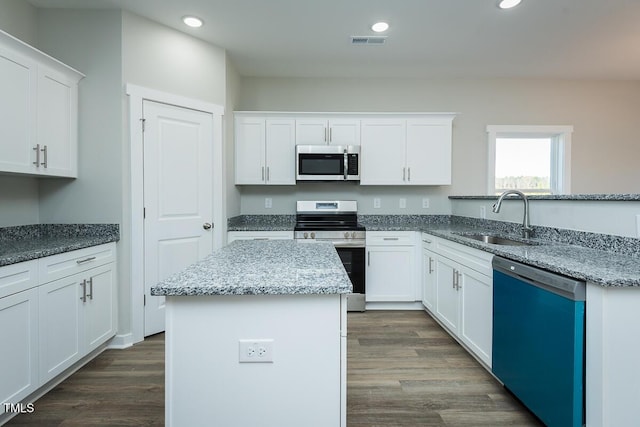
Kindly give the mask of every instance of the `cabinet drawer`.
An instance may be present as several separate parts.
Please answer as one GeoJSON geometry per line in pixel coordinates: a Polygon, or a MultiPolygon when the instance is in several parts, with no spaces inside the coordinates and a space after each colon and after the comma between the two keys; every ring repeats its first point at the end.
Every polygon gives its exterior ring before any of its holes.
{"type": "Polygon", "coordinates": [[[0,298],[23,291],[38,285],[38,260],[33,260],[1,267],[0,268],[0,298]]]}
{"type": "Polygon", "coordinates": [[[293,232],[284,230],[282,231],[231,231],[227,233],[228,243],[230,243],[236,240],[280,240],[293,239],[294,237],[293,232]]]}
{"type": "Polygon", "coordinates": [[[415,245],[416,241],[415,236],[416,232],[410,231],[374,231],[366,233],[366,246],[372,246],[374,245],[379,246],[381,245],[386,246],[400,246],[415,245]]]}
{"type": "Polygon", "coordinates": [[[436,252],[445,257],[457,262],[489,277],[492,277],[492,261],[493,255],[487,252],[460,244],[443,239],[439,239],[435,242],[437,247],[436,252]]]}
{"type": "Polygon", "coordinates": [[[421,236],[422,244],[422,248],[427,250],[434,251],[436,247],[437,238],[436,237],[426,233],[422,233],[421,236]]]}
{"type": "Polygon", "coordinates": [[[109,243],[101,245],[46,257],[39,260],[39,277],[41,283],[45,283],[75,274],[91,268],[115,261],[115,243],[109,243]]]}

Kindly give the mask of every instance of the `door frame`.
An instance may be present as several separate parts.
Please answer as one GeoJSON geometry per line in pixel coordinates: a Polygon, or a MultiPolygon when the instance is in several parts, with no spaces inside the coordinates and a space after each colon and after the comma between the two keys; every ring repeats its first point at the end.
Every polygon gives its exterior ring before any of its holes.
{"type": "Polygon", "coordinates": [[[126,93],[129,99],[130,165],[129,163],[131,199],[129,210],[125,207],[124,215],[129,218],[131,229],[130,252],[131,332],[131,344],[144,340],[144,224],[143,214],[144,204],[143,180],[144,176],[142,168],[134,168],[133,165],[144,165],[143,144],[143,136],[141,120],[143,116],[143,100],[152,101],[200,111],[213,114],[213,145],[212,149],[213,181],[213,250],[222,247],[226,230],[226,199],[224,191],[224,158],[223,123],[224,107],[219,105],[126,83],[126,93]]]}

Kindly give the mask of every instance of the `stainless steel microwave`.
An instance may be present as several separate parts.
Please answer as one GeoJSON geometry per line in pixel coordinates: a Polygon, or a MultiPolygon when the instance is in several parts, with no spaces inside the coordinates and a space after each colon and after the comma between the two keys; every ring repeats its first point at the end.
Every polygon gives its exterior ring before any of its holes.
{"type": "Polygon", "coordinates": [[[305,145],[296,145],[296,180],[301,181],[360,181],[360,146],[305,145]]]}

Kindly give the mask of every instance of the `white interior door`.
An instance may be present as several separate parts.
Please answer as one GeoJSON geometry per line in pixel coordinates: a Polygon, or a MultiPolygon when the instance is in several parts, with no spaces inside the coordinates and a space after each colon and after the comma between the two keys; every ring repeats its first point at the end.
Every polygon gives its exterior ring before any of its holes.
{"type": "Polygon", "coordinates": [[[143,104],[144,130],[144,200],[145,214],[144,227],[145,337],[165,330],[164,297],[150,296],[150,288],[167,277],[211,253],[213,245],[213,235],[211,226],[213,219],[213,161],[212,156],[213,134],[213,114],[145,100],[143,104]]]}

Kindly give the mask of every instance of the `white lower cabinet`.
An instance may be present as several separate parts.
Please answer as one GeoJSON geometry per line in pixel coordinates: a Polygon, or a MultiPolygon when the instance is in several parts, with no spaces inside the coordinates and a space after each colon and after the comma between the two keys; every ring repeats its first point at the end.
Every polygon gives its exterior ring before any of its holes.
{"type": "Polygon", "coordinates": [[[283,231],[229,231],[227,234],[227,242],[231,243],[236,240],[282,240],[293,239],[294,235],[293,231],[281,230],[283,231]]]}
{"type": "Polygon", "coordinates": [[[112,263],[45,284],[39,288],[40,310],[40,376],[43,383],[55,377],[115,334],[115,272],[112,263]]]}
{"type": "MultiPolygon", "coordinates": [[[[2,348],[0,352],[0,402],[16,403],[37,389],[39,385],[38,372],[38,292],[36,287],[0,299],[0,341],[2,348]]],[[[4,406],[0,412],[0,415],[4,411],[4,406]]],[[[0,268],[0,276],[2,273],[2,268],[0,268]]]]}
{"type": "Polygon", "coordinates": [[[492,254],[423,233],[423,270],[423,292],[423,306],[454,336],[479,358],[482,362],[491,368],[492,324],[492,254]],[[431,241],[431,246],[426,246],[425,240],[431,241]],[[433,296],[429,302],[428,294],[433,296]],[[428,296],[425,302],[424,295],[428,296]]]}
{"type": "MultiPolygon", "coordinates": [[[[0,268],[0,342],[2,347],[0,358],[0,401],[16,404],[90,353],[116,334],[116,278],[115,243],[109,243],[0,268]]],[[[0,413],[6,412],[4,407],[0,413]]]]}
{"type": "Polygon", "coordinates": [[[366,239],[366,298],[366,302],[413,302],[420,299],[416,297],[417,293],[416,286],[416,255],[415,232],[377,231],[367,232],[366,239]]]}

